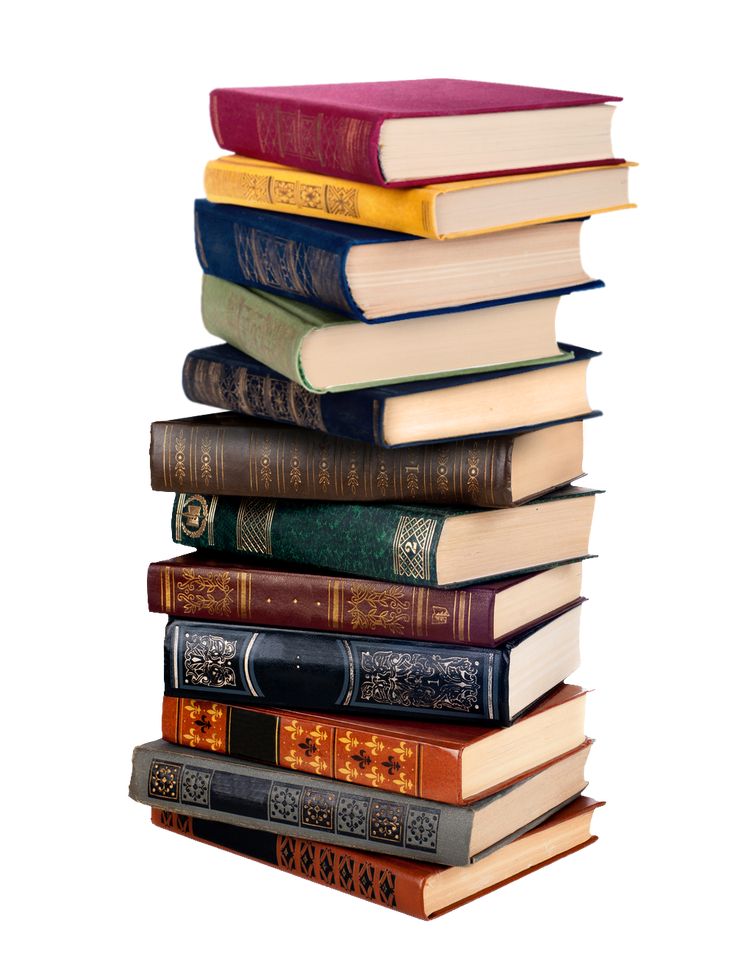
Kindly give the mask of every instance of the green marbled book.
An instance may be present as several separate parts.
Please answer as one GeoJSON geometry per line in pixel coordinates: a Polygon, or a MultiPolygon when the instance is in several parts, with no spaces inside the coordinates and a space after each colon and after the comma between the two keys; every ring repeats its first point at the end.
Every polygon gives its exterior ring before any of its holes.
{"type": "Polygon", "coordinates": [[[398,504],[320,502],[180,493],[175,498],[172,520],[173,539],[178,543],[200,549],[272,558],[284,562],[318,567],[338,572],[420,586],[456,586],[579,560],[587,556],[595,491],[571,485],[528,504],[505,510],[466,510],[398,504]]]}

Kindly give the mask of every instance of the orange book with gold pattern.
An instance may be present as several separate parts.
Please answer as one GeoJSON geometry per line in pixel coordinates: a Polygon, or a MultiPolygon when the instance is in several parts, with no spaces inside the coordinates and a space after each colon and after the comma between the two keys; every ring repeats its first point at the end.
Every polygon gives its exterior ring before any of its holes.
{"type": "Polygon", "coordinates": [[[372,720],[361,717],[352,723],[333,715],[257,707],[243,707],[186,698],[163,697],[162,737],[171,743],[359,785],[462,806],[502,789],[517,779],[578,748],[585,741],[584,722],[585,691],[578,686],[564,685],[511,727],[490,730],[458,724],[384,719],[372,720]]]}

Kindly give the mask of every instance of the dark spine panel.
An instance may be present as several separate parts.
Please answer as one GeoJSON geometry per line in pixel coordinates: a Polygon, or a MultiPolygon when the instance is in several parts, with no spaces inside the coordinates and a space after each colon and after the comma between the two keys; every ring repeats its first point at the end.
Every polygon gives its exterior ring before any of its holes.
{"type": "Polygon", "coordinates": [[[361,638],[301,631],[269,631],[218,624],[215,634],[207,623],[172,620],[166,628],[166,694],[171,697],[204,698],[227,704],[407,717],[503,724],[508,705],[498,700],[497,684],[506,681],[496,672],[497,651],[469,648],[459,651],[453,647],[402,641],[361,638]]]}

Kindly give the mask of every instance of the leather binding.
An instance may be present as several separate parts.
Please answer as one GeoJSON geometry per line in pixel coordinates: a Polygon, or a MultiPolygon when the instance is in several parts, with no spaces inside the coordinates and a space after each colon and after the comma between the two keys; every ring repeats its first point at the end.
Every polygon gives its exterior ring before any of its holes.
{"type": "MultiPolygon", "coordinates": [[[[346,271],[346,260],[351,247],[361,244],[394,243],[417,240],[414,236],[398,232],[266,210],[212,203],[199,198],[195,202],[195,241],[198,258],[203,271],[224,280],[299,300],[367,322],[383,322],[411,317],[438,314],[549,296],[602,286],[601,281],[595,280],[576,285],[460,305],[448,305],[432,310],[421,310],[368,319],[351,294],[346,271]]],[[[520,228],[543,232],[547,227],[542,225],[520,228]]]]}
{"type": "Polygon", "coordinates": [[[147,583],[149,610],[177,617],[329,632],[410,639],[464,646],[492,647],[583,602],[581,597],[521,626],[499,638],[495,634],[494,611],[497,594],[519,583],[533,579],[537,573],[480,584],[461,590],[431,588],[333,575],[277,564],[240,564],[199,551],[149,565],[147,583]]]}
{"type": "MultiPolygon", "coordinates": [[[[549,855],[544,860],[446,908],[429,915],[424,907],[424,887],[429,878],[441,872],[445,867],[347,848],[329,843],[297,838],[201,819],[195,813],[175,813],[168,809],[153,807],[150,814],[153,824],[171,832],[215,846],[371,902],[420,919],[433,919],[591,844],[598,838],[593,836],[581,844],[555,853],[552,843],[547,848],[549,855]]],[[[588,813],[604,803],[582,796],[525,835],[535,838],[541,835],[549,835],[553,828],[566,820],[588,813]]],[[[514,842],[524,842],[522,836],[514,842]]]]}
{"type": "MultiPolygon", "coordinates": [[[[172,515],[172,536],[176,543],[206,551],[233,553],[249,558],[266,559],[326,568],[346,574],[418,586],[437,586],[436,554],[444,522],[458,511],[445,507],[374,503],[330,503],[277,499],[224,497],[197,493],[180,493],[175,496],[172,515]]],[[[542,566],[504,570],[502,576],[478,576],[477,581],[502,578],[585,558],[561,553],[542,566]]],[[[593,490],[571,486],[516,509],[535,512],[535,503],[596,494],[593,490]]],[[[442,586],[460,586],[466,583],[457,581],[442,586]]]]}
{"type": "MultiPolygon", "coordinates": [[[[528,375],[558,363],[536,363],[532,367],[497,370],[407,383],[386,385],[338,393],[314,394],[227,344],[191,351],[185,359],[182,378],[184,392],[189,399],[195,402],[283,424],[291,424],[350,440],[386,447],[383,429],[384,405],[392,397],[436,390],[448,390],[477,381],[513,375],[528,375]]],[[[523,432],[563,422],[577,421],[600,415],[598,410],[563,419],[498,430],[483,434],[465,434],[437,442],[443,444],[464,439],[523,432]]],[[[583,348],[559,343],[560,348],[574,355],[563,364],[591,359],[600,354],[583,348]]],[[[398,446],[412,446],[420,444],[405,443],[398,446]]]]}
{"type": "MultiPolygon", "coordinates": [[[[534,87],[444,78],[413,80],[248,88],[218,88],[210,93],[210,119],[219,146],[234,153],[290,165],[314,172],[391,187],[404,187],[426,183],[519,173],[519,169],[461,174],[453,177],[387,182],[379,160],[380,129],[384,121],[392,118],[445,116],[571,107],[619,101],[620,97],[534,87]]],[[[607,165],[621,160],[590,160],[583,165],[607,165]]],[[[558,165],[529,168],[524,172],[557,169],[558,165]]]]}
{"type": "MultiPolygon", "coordinates": [[[[227,495],[356,502],[377,501],[427,503],[481,507],[510,507],[550,491],[540,490],[523,500],[513,500],[512,490],[514,434],[460,442],[406,447],[395,450],[382,450],[371,444],[328,437],[315,431],[280,423],[271,425],[257,419],[232,413],[218,413],[156,422],[151,425],[150,459],[151,485],[154,490],[177,492],[189,490],[227,495]]],[[[580,477],[570,475],[562,486],[580,477]]]]}
{"type": "MultiPolygon", "coordinates": [[[[309,775],[248,763],[228,757],[201,754],[159,740],[136,747],[133,754],[130,796],[135,801],[181,813],[194,813],[202,818],[318,841],[333,840],[342,845],[446,865],[464,865],[483,857],[487,850],[471,853],[471,840],[475,815],[487,809],[531,779],[531,775],[504,790],[467,806],[453,806],[342,783],[317,783],[309,775]]],[[[530,821],[513,836],[525,832],[557,811],[545,807],[541,797],[523,807],[530,821]]],[[[592,744],[587,742],[576,751],[586,757],[592,744]]],[[[558,809],[576,799],[576,794],[559,803],[558,809]]]]}
{"type": "MultiPolygon", "coordinates": [[[[488,737],[503,737],[503,730],[481,730],[467,725],[410,720],[373,719],[352,716],[344,723],[337,722],[334,715],[274,709],[259,706],[241,707],[204,700],[163,696],[162,738],[171,743],[206,753],[219,753],[263,764],[304,772],[310,775],[460,806],[508,786],[516,777],[497,783],[467,799],[463,796],[462,775],[464,749],[488,737]]],[[[522,724],[535,720],[546,712],[587,694],[580,686],[563,685],[518,722],[522,724]]],[[[581,745],[582,739],[575,743],[568,742],[553,755],[551,746],[545,757],[546,763],[581,745]]],[[[541,766],[523,770],[525,776],[541,766]]]]}
{"type": "MultiPolygon", "coordinates": [[[[164,649],[165,694],[187,698],[207,697],[224,704],[265,706],[302,710],[332,711],[356,716],[371,715],[479,723],[492,726],[508,726],[519,716],[510,714],[510,652],[543,627],[537,627],[491,650],[468,646],[460,652],[456,647],[401,640],[253,627],[172,619],[166,627],[164,649]]],[[[561,616],[577,617],[574,610],[561,616]]]]}

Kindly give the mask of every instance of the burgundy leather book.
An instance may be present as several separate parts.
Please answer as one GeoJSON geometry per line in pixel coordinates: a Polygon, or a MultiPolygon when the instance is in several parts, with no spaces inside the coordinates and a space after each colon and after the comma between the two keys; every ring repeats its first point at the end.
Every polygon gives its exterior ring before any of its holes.
{"type": "MultiPolygon", "coordinates": [[[[609,151],[585,152],[576,126],[578,115],[553,117],[562,126],[554,130],[550,141],[541,140],[541,152],[562,143],[563,155],[553,152],[534,163],[521,160],[510,167],[490,164],[477,168],[484,155],[465,154],[464,167],[448,174],[431,168],[425,156],[436,156],[448,140],[454,153],[462,150],[462,131],[453,129],[449,134],[438,125],[428,127],[423,157],[420,146],[406,149],[401,142],[403,131],[390,121],[398,120],[500,114],[609,104],[621,97],[496,83],[442,78],[414,80],[251,88],[223,88],[212,91],[210,101],[211,122],[219,146],[236,153],[333,176],[393,187],[568,167],[623,162],[609,151]],[[405,162],[412,163],[411,148],[417,153],[414,175],[406,175],[405,162]],[[573,123],[568,129],[565,125],[567,118],[573,123]]],[[[523,157],[506,146],[518,147],[524,139],[516,130],[508,131],[493,123],[479,130],[486,145],[502,141],[502,156],[523,157]]],[[[609,139],[610,116],[601,115],[599,129],[609,139]]],[[[466,141],[477,140],[477,130],[468,125],[466,141]]],[[[408,131],[415,142],[416,125],[408,131]]]]}
{"type": "Polygon", "coordinates": [[[150,564],[147,578],[149,610],[178,617],[370,636],[391,637],[490,648],[581,603],[581,563],[577,562],[517,577],[511,577],[463,589],[439,589],[329,574],[306,568],[273,563],[249,564],[196,552],[150,564]]]}

